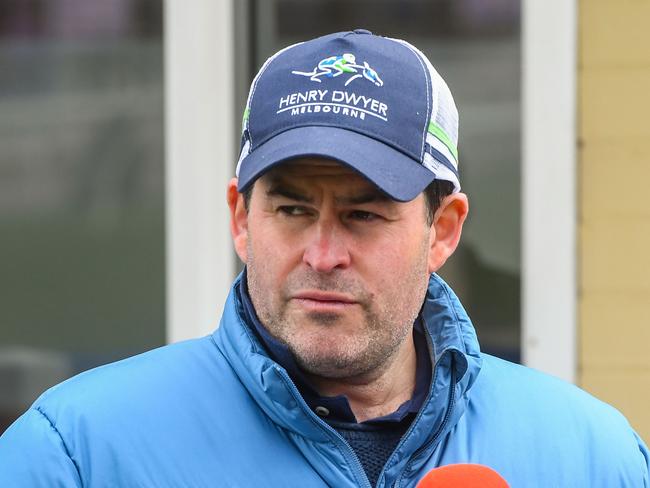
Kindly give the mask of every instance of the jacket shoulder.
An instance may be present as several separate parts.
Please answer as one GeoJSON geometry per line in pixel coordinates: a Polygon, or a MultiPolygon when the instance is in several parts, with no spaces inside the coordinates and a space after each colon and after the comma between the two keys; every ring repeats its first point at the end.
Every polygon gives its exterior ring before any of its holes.
{"type": "MultiPolygon", "coordinates": [[[[539,371],[483,354],[482,369],[471,391],[465,427],[472,431],[476,439],[498,439],[497,443],[476,443],[486,449],[504,450],[513,453],[524,453],[520,461],[536,459],[536,463],[574,476],[564,479],[568,486],[581,478],[585,483],[595,475],[603,484],[598,486],[644,486],[648,481],[648,449],[634,431],[624,416],[616,409],[574,385],[539,371]]],[[[518,457],[514,455],[502,469],[506,471],[519,469],[511,463],[518,457]]]]}
{"type": "Polygon", "coordinates": [[[209,336],[203,338],[190,340],[168,345],[118,361],[83,372],[49,389],[35,401],[33,407],[55,417],[55,411],[59,408],[67,408],[71,405],[76,405],[78,409],[93,410],[110,409],[114,415],[116,408],[123,404],[133,405],[136,401],[142,401],[148,398],[159,398],[178,394],[197,382],[209,382],[211,378],[218,377],[218,371],[223,369],[220,354],[209,336]]]}
{"type": "MultiPolygon", "coordinates": [[[[192,479],[191,486],[210,486],[204,479],[210,470],[201,468],[210,456],[235,462],[229,458],[240,453],[234,446],[244,430],[239,419],[243,417],[252,430],[262,420],[254,416],[252,401],[236,378],[230,366],[214,343],[211,336],[163,347],[82,373],[46,391],[0,440],[0,452],[3,445],[21,459],[22,470],[51,482],[66,468],[73,466],[73,473],[85,485],[108,483],[116,486],[128,479],[135,486],[165,486],[165,478],[180,486],[178,479],[192,479]],[[45,459],[57,462],[31,462],[38,453],[45,459]]],[[[0,458],[0,474],[3,462],[0,458]]]]}
{"type": "Polygon", "coordinates": [[[482,396],[489,396],[493,400],[497,398],[516,409],[521,408],[526,411],[543,409],[549,413],[555,412],[560,418],[552,417],[547,420],[559,420],[565,416],[579,413],[581,418],[587,421],[608,421],[617,424],[621,422],[628,423],[616,409],[576,386],[563,380],[540,371],[482,353],[483,366],[474,392],[482,396]]]}

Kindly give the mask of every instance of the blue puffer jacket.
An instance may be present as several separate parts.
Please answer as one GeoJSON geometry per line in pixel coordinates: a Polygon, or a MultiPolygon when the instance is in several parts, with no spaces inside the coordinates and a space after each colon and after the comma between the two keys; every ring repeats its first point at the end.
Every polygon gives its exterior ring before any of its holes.
{"type": "MultiPolygon", "coordinates": [[[[267,357],[247,324],[242,321],[241,304],[231,291],[219,329],[211,336],[168,346],[87,372],[48,390],[0,439],[0,487],[245,487],[249,486],[290,487],[363,487],[370,486],[358,460],[346,441],[309,409],[284,369],[267,357]]],[[[467,462],[485,464],[495,469],[514,487],[648,487],[648,451],[620,413],[575,387],[532,370],[481,354],[472,325],[451,289],[434,274],[422,312],[435,367],[428,400],[385,466],[377,486],[412,487],[431,469],[444,464],[467,462]]]]}

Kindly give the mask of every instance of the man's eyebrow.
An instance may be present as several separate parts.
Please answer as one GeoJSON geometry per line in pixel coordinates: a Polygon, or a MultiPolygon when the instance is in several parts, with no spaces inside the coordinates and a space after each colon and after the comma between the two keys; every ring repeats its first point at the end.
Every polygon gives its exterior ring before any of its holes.
{"type": "Polygon", "coordinates": [[[296,189],[290,187],[285,184],[279,182],[275,182],[266,192],[266,195],[270,197],[278,196],[286,198],[292,200],[300,202],[309,203],[313,203],[313,198],[312,198],[300,193],[300,191],[296,189]]]}

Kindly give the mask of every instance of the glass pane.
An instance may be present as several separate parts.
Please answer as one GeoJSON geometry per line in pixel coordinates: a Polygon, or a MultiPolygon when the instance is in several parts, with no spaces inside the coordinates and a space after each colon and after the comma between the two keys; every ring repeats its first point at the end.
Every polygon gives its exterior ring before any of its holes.
{"type": "Polygon", "coordinates": [[[251,30],[255,69],[259,68],[264,60],[281,47],[326,33],[365,27],[377,34],[406,39],[424,52],[450,86],[460,112],[460,137],[459,144],[461,183],[470,200],[470,214],[459,249],[440,272],[458,294],[473,320],[483,350],[514,361],[520,361],[520,105],[520,0],[258,0],[251,3],[253,21],[251,30]]]}
{"type": "Polygon", "coordinates": [[[162,31],[162,6],[160,1],[112,0],[46,0],[0,3],[0,224],[2,268],[0,275],[0,432],[45,389],[84,369],[164,344],[165,334],[162,31]]]}

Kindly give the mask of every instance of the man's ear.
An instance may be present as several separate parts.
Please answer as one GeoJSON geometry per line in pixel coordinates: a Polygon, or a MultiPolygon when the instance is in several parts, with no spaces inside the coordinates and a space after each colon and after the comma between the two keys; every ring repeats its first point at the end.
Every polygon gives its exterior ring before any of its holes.
{"type": "Polygon", "coordinates": [[[467,216],[469,207],[467,196],[462,193],[455,193],[444,198],[435,214],[431,228],[428,266],[429,274],[438,271],[455,250],[459,242],[462,231],[463,224],[467,216]]]}
{"type": "Polygon", "coordinates": [[[227,200],[230,211],[230,229],[235,249],[240,259],[245,263],[247,262],[248,221],[248,213],[244,203],[244,198],[242,194],[238,192],[237,188],[238,178],[232,178],[229,182],[227,188],[227,200]]]}

